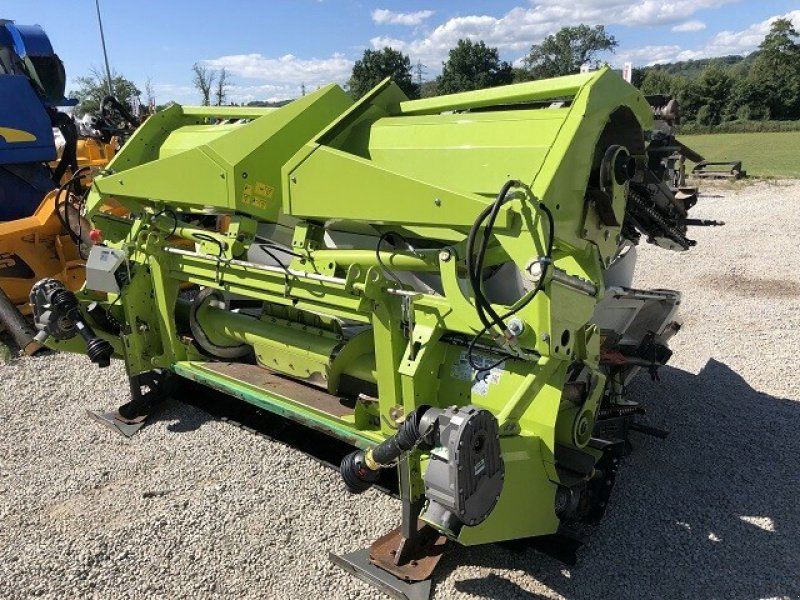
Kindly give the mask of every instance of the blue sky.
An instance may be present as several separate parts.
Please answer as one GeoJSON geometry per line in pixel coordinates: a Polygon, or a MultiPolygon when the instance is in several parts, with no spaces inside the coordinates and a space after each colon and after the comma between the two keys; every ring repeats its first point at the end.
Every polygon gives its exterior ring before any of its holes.
{"type": "MultiPolygon", "coordinates": [[[[773,17],[788,15],[800,29],[800,7],[797,0],[500,0],[488,2],[448,0],[370,1],[362,0],[171,0],[100,0],[112,67],[142,87],[150,77],[159,103],[171,100],[195,104],[200,98],[191,86],[191,65],[198,60],[214,68],[226,67],[234,80],[229,100],[282,99],[298,96],[301,84],[311,89],[330,81],[345,82],[352,66],[365,49],[387,45],[401,49],[427,66],[427,79],[436,76],[449,49],[460,38],[482,39],[501,50],[504,60],[519,60],[533,44],[567,24],[604,24],[620,43],[616,53],[605,58],[615,66],[629,60],[638,66],[662,61],[751,52],[763,38],[773,17]]],[[[65,64],[70,81],[102,63],[94,0],[0,0],[0,18],[13,19],[22,24],[39,24],[44,27],[65,64]]]]}

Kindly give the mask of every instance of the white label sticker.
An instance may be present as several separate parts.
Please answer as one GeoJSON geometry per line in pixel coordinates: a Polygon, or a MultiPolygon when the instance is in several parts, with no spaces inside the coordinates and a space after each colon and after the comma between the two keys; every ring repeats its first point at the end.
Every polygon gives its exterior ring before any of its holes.
{"type": "MultiPolygon", "coordinates": [[[[459,357],[459,361],[452,366],[451,371],[451,377],[464,381],[473,381],[472,392],[482,396],[486,396],[491,385],[497,383],[504,370],[504,361],[487,371],[475,371],[469,361],[465,350],[459,357]]],[[[475,365],[490,367],[497,361],[494,358],[473,354],[472,358],[475,365]]]]}

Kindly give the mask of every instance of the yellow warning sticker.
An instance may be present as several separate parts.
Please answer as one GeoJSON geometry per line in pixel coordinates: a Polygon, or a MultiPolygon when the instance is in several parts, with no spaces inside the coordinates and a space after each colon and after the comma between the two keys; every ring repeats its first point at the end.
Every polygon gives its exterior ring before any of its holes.
{"type": "Polygon", "coordinates": [[[264,196],[267,198],[271,198],[274,192],[274,188],[265,183],[261,182],[256,182],[255,194],[259,196],[264,196]]]}

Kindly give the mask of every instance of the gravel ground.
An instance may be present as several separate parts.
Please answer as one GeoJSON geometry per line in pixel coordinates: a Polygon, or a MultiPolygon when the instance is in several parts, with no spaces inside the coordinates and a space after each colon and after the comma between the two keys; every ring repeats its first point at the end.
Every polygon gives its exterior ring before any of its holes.
{"type": "MultiPolygon", "coordinates": [[[[674,340],[674,359],[654,385],[644,376],[632,387],[634,397],[648,404],[651,423],[673,431],[667,440],[636,437],[636,450],[621,470],[608,514],[579,553],[579,565],[571,569],[531,549],[516,553],[497,546],[455,550],[442,561],[435,584],[435,598],[800,598],[800,520],[797,515],[800,397],[796,353],[800,336],[800,252],[796,242],[800,224],[800,181],[708,190],[693,216],[725,220],[726,226],[693,230],[699,246],[683,255],[648,247],[641,249],[638,285],[683,290],[685,327],[674,340]]],[[[124,440],[84,417],[85,407],[114,407],[126,401],[127,389],[121,364],[100,372],[81,356],[59,355],[15,360],[0,367],[0,599],[25,598],[377,598],[377,592],[329,564],[326,553],[358,549],[397,524],[399,502],[375,490],[356,498],[346,495],[336,473],[291,448],[215,420],[196,408],[175,402],[133,440],[124,440]]]]}

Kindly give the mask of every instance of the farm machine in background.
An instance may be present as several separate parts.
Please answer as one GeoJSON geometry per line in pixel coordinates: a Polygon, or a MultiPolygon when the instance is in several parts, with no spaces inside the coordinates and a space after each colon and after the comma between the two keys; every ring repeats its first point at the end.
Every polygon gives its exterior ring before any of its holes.
{"type": "Polygon", "coordinates": [[[691,171],[691,176],[700,179],[722,179],[737,180],[748,176],[742,165],[742,161],[708,161],[704,157],[676,139],[675,130],[680,123],[680,111],[677,99],[672,96],[661,94],[645,96],[653,110],[655,121],[650,147],[650,156],[651,164],[662,164],[655,169],[662,171],[671,188],[679,195],[697,195],[698,187],[688,187],[686,181],[686,159],[695,164],[691,171]]]}
{"type": "Polygon", "coordinates": [[[66,80],[64,67],[43,30],[38,26],[18,25],[8,20],[0,20],[0,323],[12,333],[20,347],[31,353],[39,346],[29,340],[32,332],[21,315],[30,313],[28,298],[32,285],[44,277],[55,277],[73,291],[79,289],[84,282],[84,257],[91,243],[88,225],[80,214],[84,194],[93,174],[106,165],[124,139],[138,123],[126,108],[110,96],[103,100],[100,116],[78,122],[59,109],[76,104],[64,96],[66,80]]]}
{"type": "Polygon", "coordinates": [[[353,494],[368,490],[386,468],[398,471],[401,502],[400,526],[363,551],[333,558],[338,564],[398,598],[419,598],[428,594],[431,574],[447,544],[470,545],[554,535],[566,540],[581,523],[597,521],[604,513],[620,462],[629,450],[628,432],[663,433],[641,422],[644,407],[626,397],[627,384],[641,369],[653,376],[670,357],[669,340],[679,330],[677,290],[632,288],[637,244],[646,242],[679,253],[695,245],[687,235],[688,201],[675,194],[651,160],[653,113],[645,97],[606,67],[598,72],[411,101],[388,79],[355,103],[338,85],[325,87],[278,109],[172,106],[148,119],[94,182],[86,204],[91,227],[103,235],[88,255],[86,284],[77,294],[54,278],[36,283],[30,295],[40,338],[54,348],[85,353],[102,368],[115,356],[125,361],[134,398],[110,418],[127,434],[137,429],[172,380],[184,378],[231,395],[353,446],[341,464],[341,477],[353,494]],[[101,208],[111,201],[125,208],[130,216],[111,215],[101,208]]]}

